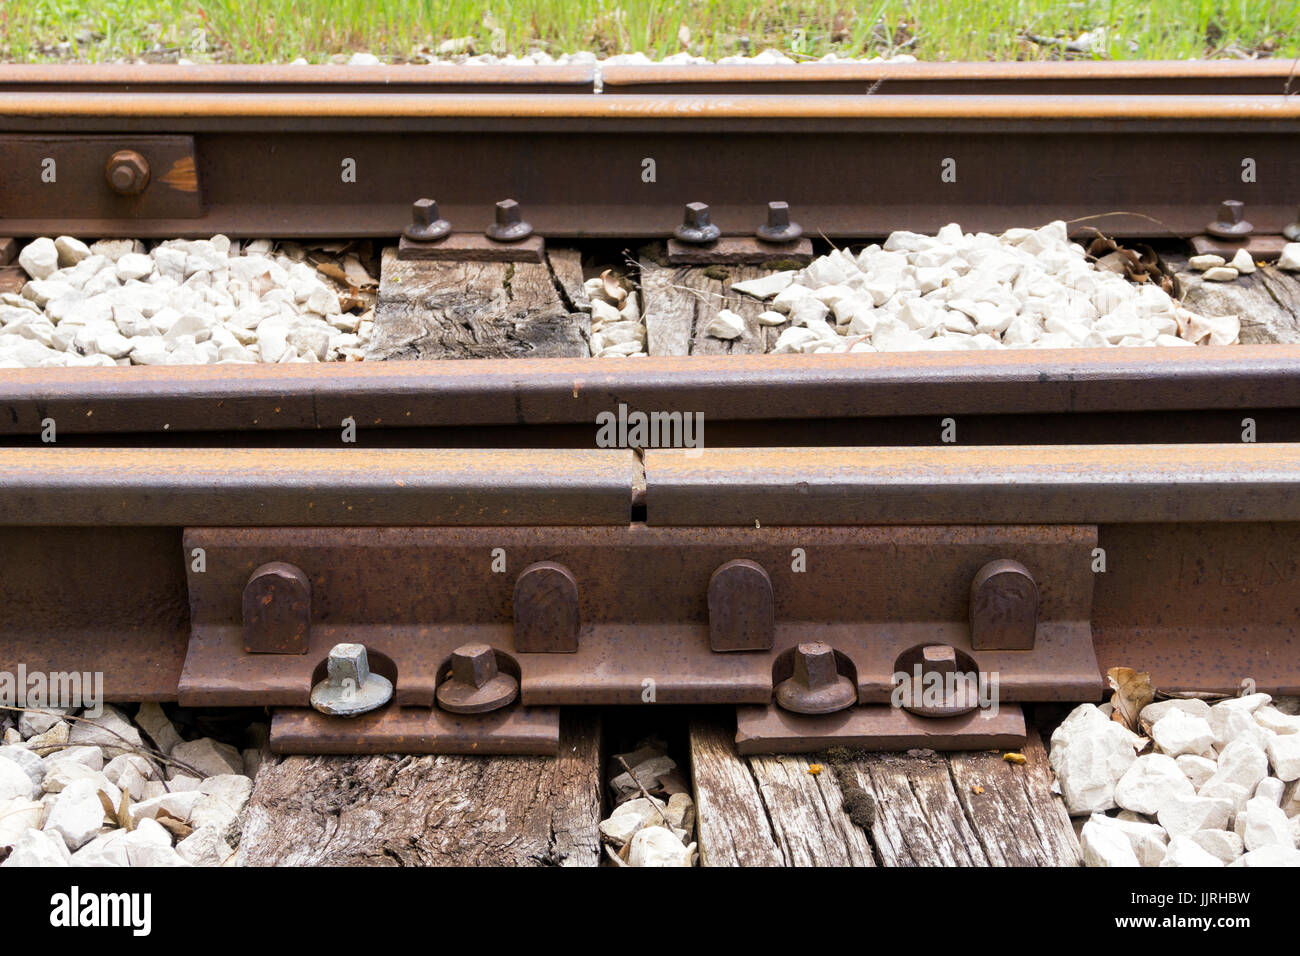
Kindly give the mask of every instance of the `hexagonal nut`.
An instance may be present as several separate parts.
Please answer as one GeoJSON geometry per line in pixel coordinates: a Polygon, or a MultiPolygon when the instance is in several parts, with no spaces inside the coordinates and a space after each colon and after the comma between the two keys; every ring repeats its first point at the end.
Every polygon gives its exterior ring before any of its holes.
{"type": "Polygon", "coordinates": [[[121,150],[114,153],[106,165],[106,177],[112,191],[123,196],[137,196],[146,189],[150,180],[150,168],[146,159],[140,154],[132,150],[121,150]]]}

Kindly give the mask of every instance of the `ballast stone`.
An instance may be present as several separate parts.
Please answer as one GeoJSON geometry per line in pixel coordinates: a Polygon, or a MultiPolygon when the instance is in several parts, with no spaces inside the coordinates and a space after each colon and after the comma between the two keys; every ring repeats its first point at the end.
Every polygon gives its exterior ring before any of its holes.
{"type": "Polygon", "coordinates": [[[1093,704],[1085,704],[1075,709],[1054,732],[1051,739],[1050,763],[1057,777],[1067,809],[1072,815],[1082,815],[1115,808],[1115,786],[1136,760],[1136,751],[1141,739],[1117,723],[1109,720],[1093,704]]]}
{"type": "Polygon", "coordinates": [[[55,800],[45,824],[45,831],[60,834],[69,850],[76,850],[91,840],[104,824],[104,807],[99,794],[99,789],[92,780],[75,780],[64,789],[55,800]]]}
{"type": "Polygon", "coordinates": [[[56,833],[30,828],[14,843],[12,851],[6,860],[0,863],[0,867],[65,867],[71,865],[71,854],[61,836],[56,833]]]}
{"type": "Polygon", "coordinates": [[[1083,825],[1080,837],[1084,865],[1088,867],[1137,867],[1141,865],[1127,836],[1116,828],[1099,823],[1095,816],[1083,825]]]}
{"type": "Polygon", "coordinates": [[[1163,753],[1174,758],[1187,754],[1194,755],[1201,754],[1210,748],[1214,741],[1214,735],[1208,722],[1200,717],[1193,716],[1182,710],[1173,709],[1156,721],[1151,730],[1152,738],[1163,753]]]}
{"type": "Polygon", "coordinates": [[[1122,808],[1146,815],[1154,814],[1163,806],[1176,797],[1190,797],[1196,794],[1195,788],[1179,768],[1171,756],[1153,753],[1137,757],[1116,785],[1114,795],[1115,802],[1122,808]]]}
{"type": "Polygon", "coordinates": [[[1289,782],[1300,779],[1300,734],[1290,734],[1286,735],[1275,735],[1268,739],[1266,750],[1269,761],[1278,779],[1284,782],[1289,782]]]}
{"type": "Polygon", "coordinates": [[[1222,859],[1214,855],[1188,836],[1176,836],[1171,838],[1165,858],[1159,866],[1164,867],[1221,867],[1225,865],[1222,859]]]}
{"type": "Polygon", "coordinates": [[[1234,811],[1233,804],[1228,800],[1197,795],[1193,796],[1175,796],[1156,812],[1157,821],[1171,837],[1191,834],[1202,829],[1223,829],[1227,827],[1234,811]]]}

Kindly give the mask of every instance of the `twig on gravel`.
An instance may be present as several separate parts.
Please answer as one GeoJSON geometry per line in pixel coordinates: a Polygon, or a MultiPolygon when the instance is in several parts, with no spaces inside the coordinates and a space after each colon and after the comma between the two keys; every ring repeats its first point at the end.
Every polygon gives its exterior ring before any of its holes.
{"type": "Polygon", "coordinates": [[[636,785],[643,797],[645,797],[656,811],[667,828],[671,831],[673,828],[663,810],[659,806],[658,801],[650,795],[646,789],[635,775],[621,755],[616,755],[615,758],[631,778],[636,785]]]}
{"type": "MultiPolygon", "coordinates": [[[[166,792],[170,792],[161,763],[187,771],[201,780],[205,775],[195,767],[154,749],[135,745],[121,734],[91,718],[59,714],[53,711],[29,707],[23,708],[7,705],[0,705],[0,710],[16,712],[35,712],[57,717],[62,720],[88,723],[115,736],[127,746],[114,748],[140,756],[155,764],[166,792]]],[[[40,748],[49,751],[61,750],[80,745],[64,744],[40,748]]]]}

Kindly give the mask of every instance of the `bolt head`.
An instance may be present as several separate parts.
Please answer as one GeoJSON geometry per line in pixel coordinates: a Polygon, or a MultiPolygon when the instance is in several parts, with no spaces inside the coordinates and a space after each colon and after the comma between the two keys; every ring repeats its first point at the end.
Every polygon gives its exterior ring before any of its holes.
{"type": "Polygon", "coordinates": [[[957,672],[957,663],[955,649],[948,645],[930,645],[923,648],[922,653],[922,663],[923,673],[937,673],[945,675],[957,672]]]}
{"type": "Polygon", "coordinates": [[[495,652],[490,645],[483,643],[465,644],[453,651],[451,661],[453,679],[480,689],[497,675],[498,670],[495,652]]]}
{"type": "Polygon", "coordinates": [[[828,686],[834,683],[838,675],[833,649],[827,644],[820,642],[811,642],[798,645],[794,663],[794,679],[812,689],[828,686]]]}
{"type": "Polygon", "coordinates": [[[1219,208],[1218,221],[1233,224],[1240,223],[1244,218],[1244,204],[1240,201],[1231,200],[1222,202],[1219,208]]]}
{"type": "Polygon", "coordinates": [[[780,201],[768,202],[768,210],[767,223],[770,227],[779,228],[790,225],[789,206],[787,202],[780,201]]]}
{"type": "Polygon", "coordinates": [[[106,176],[110,186],[116,193],[126,196],[138,195],[148,186],[150,175],[149,164],[142,155],[132,150],[120,150],[111,156],[106,166],[106,176]]]}
{"type": "Polygon", "coordinates": [[[698,228],[708,227],[711,220],[708,204],[701,202],[692,202],[685,205],[684,224],[689,227],[698,228]]]}
{"type": "Polygon", "coordinates": [[[414,202],[412,208],[412,223],[419,225],[428,225],[439,218],[437,202],[431,199],[421,198],[414,202]]]}
{"type": "Polygon", "coordinates": [[[525,239],[532,234],[532,226],[523,219],[519,203],[511,198],[495,204],[495,222],[486,229],[486,235],[493,240],[503,242],[516,242],[525,239]]]}
{"type": "Polygon", "coordinates": [[[370,676],[367,651],[363,644],[341,643],[331,649],[327,663],[327,671],[330,685],[337,687],[343,686],[345,681],[351,681],[353,687],[360,687],[370,676]]]}
{"type": "Polygon", "coordinates": [[[1205,227],[1208,234],[1224,238],[1239,238],[1249,235],[1253,230],[1253,225],[1244,219],[1244,203],[1237,200],[1227,200],[1220,204],[1216,220],[1205,227]]]}
{"type": "Polygon", "coordinates": [[[439,239],[450,233],[451,229],[450,223],[440,218],[437,201],[426,198],[416,199],[412,206],[412,221],[402,232],[410,240],[427,242],[439,239]]]}

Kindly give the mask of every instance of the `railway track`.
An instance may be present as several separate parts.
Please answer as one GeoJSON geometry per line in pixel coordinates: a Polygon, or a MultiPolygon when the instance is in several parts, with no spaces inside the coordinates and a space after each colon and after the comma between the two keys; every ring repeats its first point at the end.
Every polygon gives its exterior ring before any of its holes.
{"type": "MultiPolygon", "coordinates": [[[[554,753],[561,706],[734,704],[749,752],[805,749],[835,741],[880,748],[1024,739],[1024,718],[1008,706],[996,728],[964,703],[889,707],[898,672],[996,674],[1006,704],[1099,699],[1108,667],[1136,666],[1171,690],[1300,692],[1294,583],[1300,560],[1300,345],[1267,344],[1174,349],[657,357],[617,364],[566,358],[312,365],[3,370],[0,383],[0,670],[103,671],[108,698],[276,708],[272,746],[299,752],[554,753]],[[310,700],[357,643],[392,689],[392,704],[361,717],[326,716],[310,700]],[[666,429],[703,414],[707,447],[597,447],[596,422],[618,410],[659,416],[666,429]]],[[[743,242],[765,201],[784,199],[818,243],[962,224],[989,231],[1055,219],[1086,221],[1116,238],[1189,239],[1244,188],[1259,257],[1275,254],[1298,209],[1300,109],[1283,65],[1252,63],[964,69],[910,65],[760,70],[673,68],[438,69],[192,68],[0,68],[0,235],[398,237],[416,199],[433,191],[457,231],[475,232],[501,198],[517,197],[542,241],[665,240],[679,223],[684,200],[706,199],[725,239],[743,242]],[[144,162],[144,187],[125,195],[104,173],[126,151],[144,162]]]]}

